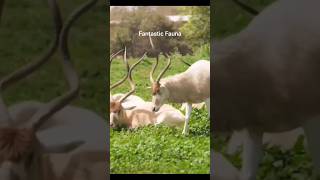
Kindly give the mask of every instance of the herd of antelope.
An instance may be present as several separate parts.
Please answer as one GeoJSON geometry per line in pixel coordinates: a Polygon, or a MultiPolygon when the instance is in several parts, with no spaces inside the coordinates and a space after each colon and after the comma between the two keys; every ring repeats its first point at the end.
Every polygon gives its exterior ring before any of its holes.
{"type": "Polygon", "coordinates": [[[210,108],[210,62],[205,60],[198,61],[189,67],[185,72],[166,78],[162,78],[171,65],[171,60],[169,56],[167,66],[159,74],[156,80],[153,79],[153,75],[158,65],[158,57],[152,68],[150,75],[150,80],[152,84],[152,102],[147,102],[137,96],[133,95],[135,92],[135,84],[132,77],[132,73],[135,67],[144,60],[146,53],[134,64],[130,67],[127,60],[126,48],[110,56],[110,64],[119,53],[124,52],[123,56],[123,60],[126,66],[126,76],[116,83],[110,86],[110,90],[121,85],[127,78],[132,89],[127,94],[120,94],[110,95],[110,126],[114,128],[119,127],[132,128],[143,127],[141,126],[164,124],[169,126],[182,127],[184,124],[183,134],[188,134],[189,125],[188,124],[190,118],[192,107],[192,103],[196,103],[205,102],[208,109],[210,108]],[[179,110],[168,104],[164,104],[168,102],[177,103],[187,103],[186,115],[184,116],[179,110]]]}

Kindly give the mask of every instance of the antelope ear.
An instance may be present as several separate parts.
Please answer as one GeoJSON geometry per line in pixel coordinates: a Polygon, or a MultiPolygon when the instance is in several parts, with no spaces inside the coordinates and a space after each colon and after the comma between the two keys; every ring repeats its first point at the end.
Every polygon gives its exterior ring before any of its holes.
{"type": "Polygon", "coordinates": [[[48,146],[42,145],[43,152],[48,153],[68,153],[79,147],[85,143],[84,141],[73,141],[71,142],[64,143],[62,144],[54,145],[50,145],[48,146]]]}
{"type": "Polygon", "coordinates": [[[130,106],[128,107],[123,107],[124,110],[131,110],[137,107],[135,106],[130,106]]]}

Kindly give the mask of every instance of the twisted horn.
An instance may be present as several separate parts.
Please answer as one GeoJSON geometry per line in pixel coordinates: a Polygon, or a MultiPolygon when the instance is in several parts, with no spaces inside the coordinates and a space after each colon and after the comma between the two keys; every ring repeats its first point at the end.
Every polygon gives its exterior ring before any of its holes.
{"type": "MultiPolygon", "coordinates": [[[[2,119],[7,122],[6,123],[10,125],[12,123],[11,120],[8,110],[2,98],[1,92],[5,90],[9,85],[22,79],[26,77],[39,68],[45,63],[47,62],[57,49],[59,41],[60,31],[61,33],[62,23],[61,16],[59,8],[56,2],[56,0],[49,0],[48,3],[51,10],[51,12],[53,16],[55,28],[55,37],[48,50],[37,60],[29,64],[2,78],[0,82],[0,112],[2,119]]],[[[3,3],[4,1],[0,2],[3,3]]]]}
{"type": "MultiPolygon", "coordinates": [[[[130,68],[127,60],[127,53],[126,48],[125,46],[124,53],[124,62],[126,66],[127,73],[121,80],[114,84],[110,86],[110,90],[114,89],[115,88],[122,84],[128,77],[129,72],[130,68]]],[[[112,61],[111,59],[110,63],[112,61]]]]}
{"type": "Polygon", "coordinates": [[[239,0],[232,0],[232,1],[242,8],[242,9],[251,14],[255,16],[259,14],[259,12],[255,9],[245,4],[239,0]]]}
{"type": "Polygon", "coordinates": [[[149,79],[150,77],[150,82],[153,83],[155,82],[153,78],[153,75],[158,65],[158,58],[156,58],[156,63],[154,63],[154,64],[151,71],[150,72],[149,77],[150,75],[149,79]]]}
{"type": "Polygon", "coordinates": [[[89,10],[92,6],[96,4],[97,0],[90,0],[78,8],[74,11],[72,13],[68,18],[65,24],[62,29],[60,37],[60,50],[62,54],[63,58],[62,63],[65,76],[69,85],[70,90],[65,94],[54,99],[45,105],[34,114],[31,119],[32,127],[37,131],[45,121],[49,119],[52,115],[61,109],[69,103],[78,95],[79,89],[79,80],[76,72],[70,59],[70,55],[68,47],[68,34],[71,27],[78,18],[83,14],[89,10]]]}
{"type": "Polygon", "coordinates": [[[187,62],[182,59],[180,59],[181,62],[190,67],[191,65],[191,64],[187,62]]]}
{"type": "MultiPolygon", "coordinates": [[[[158,56],[156,59],[156,63],[154,64],[150,73],[150,75],[149,73],[151,83],[154,83],[153,75],[155,71],[156,67],[157,69],[158,63],[158,56]]],[[[151,36],[149,34],[149,41],[151,46],[154,51],[155,49],[155,47],[152,40],[151,36]]]]}
{"type": "Polygon", "coordinates": [[[171,64],[171,58],[167,56],[169,55],[166,55],[168,58],[168,62],[166,66],[159,75],[156,80],[156,81],[158,84],[165,73],[169,68],[171,64]]]}
{"type": "Polygon", "coordinates": [[[125,49],[121,49],[121,50],[115,53],[110,56],[110,63],[113,61],[114,57],[115,57],[125,49]]]}
{"type": "Polygon", "coordinates": [[[155,49],[151,36],[149,34],[149,41],[151,46],[153,50],[155,49]]]}
{"type": "Polygon", "coordinates": [[[136,88],[132,78],[132,72],[135,67],[145,58],[146,54],[145,52],[142,57],[133,65],[132,66],[130,69],[128,75],[129,73],[129,80],[128,78],[131,88],[131,90],[120,99],[119,102],[121,103],[132,94],[134,93],[136,88]]]}

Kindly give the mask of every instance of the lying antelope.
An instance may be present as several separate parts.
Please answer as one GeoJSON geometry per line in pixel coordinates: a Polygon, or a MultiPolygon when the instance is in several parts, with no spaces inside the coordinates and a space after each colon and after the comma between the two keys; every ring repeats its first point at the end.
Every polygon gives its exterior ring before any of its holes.
{"type": "Polygon", "coordinates": [[[151,107],[152,109],[152,103],[148,102],[141,103],[130,106],[124,103],[126,99],[135,92],[135,84],[132,79],[132,72],[135,67],[144,59],[145,54],[142,58],[131,67],[128,73],[128,79],[132,90],[127,93],[117,101],[110,102],[110,127],[120,127],[135,128],[144,126],[149,125],[165,124],[171,126],[181,126],[184,122],[184,117],[182,113],[178,110],[169,105],[165,105],[156,113],[152,112],[151,107]]]}
{"type": "Polygon", "coordinates": [[[152,103],[153,105],[152,110],[155,112],[159,111],[163,104],[167,102],[178,103],[187,103],[186,113],[185,118],[185,123],[183,131],[183,134],[188,134],[189,128],[188,124],[190,119],[192,108],[192,103],[200,103],[205,101],[209,116],[210,118],[210,62],[205,60],[200,60],[191,65],[185,72],[169,77],[161,79],[164,74],[169,68],[172,60],[168,57],[168,64],[159,75],[156,80],[153,79],[153,75],[156,68],[158,64],[158,58],[150,73],[150,80],[152,84],[152,103]]]}
{"type": "Polygon", "coordinates": [[[281,0],[274,3],[262,11],[247,27],[239,33],[220,41],[215,42],[213,48],[215,52],[213,68],[214,72],[214,106],[213,110],[214,118],[213,132],[229,132],[245,130],[247,134],[247,138],[244,143],[242,179],[256,179],[257,169],[262,156],[262,141],[263,133],[277,133],[292,130],[296,128],[303,127],[307,140],[309,149],[314,165],[314,178],[320,173],[320,148],[319,144],[320,112],[319,106],[320,96],[320,67],[319,61],[320,55],[319,51],[320,43],[320,21],[318,21],[320,1],[316,0],[301,1],[297,0],[281,0]]]}
{"type": "MultiPolygon", "coordinates": [[[[46,175],[42,173],[45,165],[41,160],[43,156],[49,153],[69,153],[65,160],[70,159],[73,155],[81,152],[94,151],[99,150],[107,154],[105,140],[106,132],[104,119],[92,112],[84,109],[68,106],[66,105],[77,96],[79,89],[79,80],[71,62],[67,44],[68,33],[72,25],[80,16],[91,8],[97,1],[91,0],[72,13],[63,26],[59,8],[55,0],[49,0],[49,5],[53,15],[56,29],[55,39],[47,52],[41,58],[2,78],[0,82],[0,90],[5,90],[9,85],[22,79],[36,70],[47,61],[54,53],[59,45],[64,59],[61,61],[70,90],[59,97],[55,98],[48,103],[32,102],[23,102],[8,108],[0,95],[0,113],[1,117],[0,134],[0,180],[15,180],[19,179],[28,180],[43,180],[46,175]],[[94,130],[95,135],[91,135],[94,130]]],[[[101,172],[102,177],[106,172],[101,172]]],[[[104,158],[99,161],[105,161],[104,158]]]]}

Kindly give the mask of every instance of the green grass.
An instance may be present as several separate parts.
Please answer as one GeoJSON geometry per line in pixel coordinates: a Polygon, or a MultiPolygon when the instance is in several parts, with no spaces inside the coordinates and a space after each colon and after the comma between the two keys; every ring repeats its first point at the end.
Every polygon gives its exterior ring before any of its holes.
{"type": "MultiPolygon", "coordinates": [[[[182,128],[171,128],[164,126],[152,126],[144,127],[134,130],[124,130],[119,131],[111,130],[111,147],[110,151],[111,157],[111,173],[185,173],[208,174],[210,167],[210,137],[209,133],[210,127],[206,109],[194,110],[190,121],[190,134],[187,136],[182,135],[182,128]]],[[[146,88],[150,86],[149,77],[149,71],[151,70],[152,62],[156,59],[148,58],[137,67],[133,73],[133,78],[137,86],[136,94],[149,102],[151,99],[151,90],[146,88]]],[[[182,57],[177,55],[172,56],[172,64],[165,76],[172,75],[186,70],[187,66],[180,62],[178,58],[184,58],[186,61],[191,63],[199,59],[208,59],[208,53],[198,53],[204,55],[199,55],[182,57]]],[[[115,59],[112,65],[111,72],[111,82],[113,83],[121,78],[126,73],[121,59],[115,59]]],[[[130,89],[127,82],[120,87],[116,88],[112,93],[126,92],[130,89]]],[[[166,63],[164,58],[160,58],[159,67],[156,73],[156,76],[166,63]]],[[[132,64],[135,60],[129,58],[129,63],[132,64]]],[[[181,106],[174,104],[175,108],[181,106]]]]}

